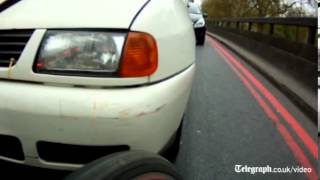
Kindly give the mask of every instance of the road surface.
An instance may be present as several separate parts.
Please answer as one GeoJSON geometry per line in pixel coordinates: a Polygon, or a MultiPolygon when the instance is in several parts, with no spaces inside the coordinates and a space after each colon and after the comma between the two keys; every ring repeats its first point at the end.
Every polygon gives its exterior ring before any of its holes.
{"type": "MultiPolygon", "coordinates": [[[[231,68],[227,62],[234,60],[239,61],[244,67],[242,68],[248,69],[252,74],[288,111],[294,118],[301,127],[312,139],[312,141],[317,142],[317,127],[277,89],[258,73],[233,53],[227,50],[217,43],[208,38],[204,47],[197,47],[197,69],[191,96],[185,118],[181,140],[180,152],[179,152],[176,163],[178,170],[182,173],[186,180],[224,179],[228,180],[235,179],[288,179],[292,180],[297,179],[305,179],[312,178],[312,175],[307,176],[303,174],[269,174],[263,175],[258,173],[254,175],[235,173],[235,165],[242,165],[262,167],[268,165],[275,168],[281,168],[306,165],[302,157],[295,156],[305,156],[313,168],[317,168],[317,162],[314,157],[296,133],[297,128],[293,129],[281,115],[282,109],[276,109],[251,81],[251,87],[261,98],[263,102],[260,105],[255,96],[248,89],[244,82],[250,81],[243,73],[242,77],[248,80],[242,80],[231,68]],[[265,113],[266,106],[270,108],[273,113],[265,113]],[[297,146],[293,146],[292,143],[301,148],[302,152],[298,152],[297,146]],[[275,120],[271,120],[273,116],[276,116],[275,120]],[[284,127],[288,131],[283,131],[284,127]]],[[[318,154],[316,146],[313,146],[312,152],[318,154]]],[[[297,133],[301,133],[300,129],[297,133]]]]}
{"type": "MultiPolygon", "coordinates": [[[[313,123],[278,90],[263,77],[233,53],[227,50],[220,44],[207,37],[206,45],[197,47],[197,69],[192,91],[184,121],[179,152],[175,162],[178,170],[186,180],[208,180],[215,179],[219,180],[246,179],[279,179],[283,180],[310,179],[314,177],[316,173],[303,174],[299,173],[283,174],[261,174],[235,173],[235,165],[264,167],[268,165],[273,168],[281,168],[303,166],[317,167],[316,155],[318,150],[314,145],[317,140],[317,126],[313,123]],[[229,64],[233,64],[233,70],[229,64]]],[[[60,179],[69,172],[53,171],[19,167],[5,163],[0,163],[0,168],[13,177],[20,175],[33,179],[60,179]],[[16,170],[16,174],[8,173],[8,169],[16,170]]],[[[5,173],[1,173],[2,179],[5,173]]]]}

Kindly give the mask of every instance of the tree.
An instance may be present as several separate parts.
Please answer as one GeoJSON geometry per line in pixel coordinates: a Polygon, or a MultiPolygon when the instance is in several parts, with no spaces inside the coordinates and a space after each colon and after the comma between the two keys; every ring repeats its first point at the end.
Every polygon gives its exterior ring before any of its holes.
{"type": "Polygon", "coordinates": [[[301,8],[304,4],[308,4],[312,7],[317,9],[315,0],[296,0],[292,1],[284,0],[205,0],[202,8],[208,13],[210,17],[214,18],[218,18],[249,17],[282,17],[290,15],[306,15],[305,9],[301,8]]]}
{"type": "Polygon", "coordinates": [[[207,12],[210,17],[218,18],[231,17],[243,17],[249,6],[248,0],[205,0],[202,7],[205,12],[207,12]]]}
{"type": "Polygon", "coordinates": [[[286,16],[289,17],[299,17],[308,16],[308,15],[305,10],[301,7],[294,7],[290,9],[286,12],[286,16]]]}

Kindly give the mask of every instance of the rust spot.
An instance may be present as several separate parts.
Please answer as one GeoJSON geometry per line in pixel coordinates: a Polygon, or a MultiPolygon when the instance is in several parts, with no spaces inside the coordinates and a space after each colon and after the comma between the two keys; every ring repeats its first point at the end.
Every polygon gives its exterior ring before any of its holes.
{"type": "Polygon", "coordinates": [[[96,124],[96,118],[97,114],[96,116],[97,112],[97,103],[95,99],[93,103],[92,116],[92,125],[95,126],[96,124]]]}
{"type": "Polygon", "coordinates": [[[118,117],[119,119],[126,118],[129,116],[130,110],[128,109],[129,110],[124,110],[120,112],[119,111],[118,117]]]}
{"type": "Polygon", "coordinates": [[[166,106],[166,104],[165,104],[163,105],[162,105],[151,111],[147,112],[142,112],[136,115],[136,117],[140,117],[150,114],[157,113],[158,112],[166,106]]]}
{"type": "Polygon", "coordinates": [[[93,110],[96,111],[97,109],[97,103],[98,102],[94,101],[93,106],[93,110]]]}
{"type": "Polygon", "coordinates": [[[157,108],[156,108],[154,112],[157,112],[164,108],[166,105],[167,104],[165,104],[161,106],[157,108]]]}
{"type": "Polygon", "coordinates": [[[135,113],[136,112],[132,112],[132,114],[130,109],[122,110],[124,111],[119,112],[117,120],[118,119],[128,118],[130,116],[130,112],[134,118],[135,117],[140,117],[150,114],[156,113],[158,112],[166,106],[168,104],[164,104],[154,109],[148,108],[146,109],[152,109],[150,110],[143,111],[141,112],[142,111],[135,113]]]}
{"type": "Polygon", "coordinates": [[[145,114],[147,113],[142,112],[140,113],[135,117],[140,117],[148,114],[145,114]]]}
{"type": "Polygon", "coordinates": [[[97,108],[97,104],[96,100],[94,100],[93,105],[92,111],[92,115],[95,120],[96,117],[97,108]]]}

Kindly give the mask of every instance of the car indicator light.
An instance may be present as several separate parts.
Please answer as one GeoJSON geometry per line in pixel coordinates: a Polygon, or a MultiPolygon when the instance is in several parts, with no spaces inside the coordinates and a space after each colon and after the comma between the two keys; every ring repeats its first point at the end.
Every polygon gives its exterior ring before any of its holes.
{"type": "Polygon", "coordinates": [[[158,66],[158,51],[156,42],[154,38],[150,34],[139,32],[129,32],[128,34],[126,43],[124,47],[123,54],[123,58],[120,67],[120,77],[138,77],[149,76],[155,72],[158,66]]]}

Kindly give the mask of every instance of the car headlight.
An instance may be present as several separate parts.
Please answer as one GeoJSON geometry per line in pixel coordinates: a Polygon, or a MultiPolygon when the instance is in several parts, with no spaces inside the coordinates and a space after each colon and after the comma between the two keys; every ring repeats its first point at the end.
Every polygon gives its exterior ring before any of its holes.
{"type": "Polygon", "coordinates": [[[40,48],[34,67],[34,72],[39,73],[65,75],[90,76],[107,76],[138,77],[151,75],[157,69],[158,58],[156,42],[152,36],[146,33],[137,32],[121,33],[116,33],[96,31],[97,32],[85,31],[63,31],[55,30],[53,31],[47,31],[47,32],[41,44],[40,48]]]}
{"type": "Polygon", "coordinates": [[[194,25],[195,28],[201,27],[205,26],[205,22],[204,18],[200,18],[194,25]]]}
{"type": "Polygon", "coordinates": [[[119,67],[119,62],[126,34],[117,33],[97,32],[75,31],[48,31],[44,38],[43,42],[42,42],[35,67],[36,72],[49,73],[77,73],[75,74],[84,73],[102,73],[106,74],[111,73],[115,73],[119,67]]]}

